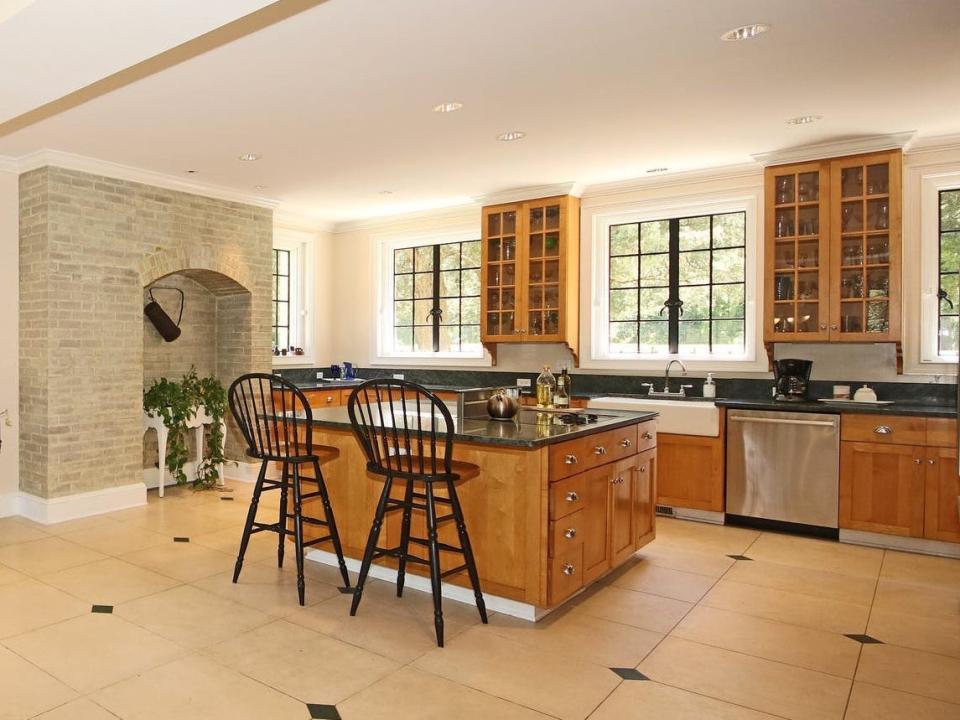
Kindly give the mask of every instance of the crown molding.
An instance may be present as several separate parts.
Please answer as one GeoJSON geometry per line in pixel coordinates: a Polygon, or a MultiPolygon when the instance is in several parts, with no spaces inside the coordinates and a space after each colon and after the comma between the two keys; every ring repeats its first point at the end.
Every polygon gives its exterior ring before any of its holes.
{"type": "Polygon", "coordinates": [[[480,222],[480,206],[474,202],[461,204],[439,208],[427,209],[406,213],[338,222],[333,227],[333,233],[338,234],[361,230],[406,229],[416,229],[417,226],[430,225],[432,229],[442,229],[451,225],[475,224],[479,232],[480,222]]]}
{"type": "Polygon", "coordinates": [[[476,203],[482,206],[516,202],[540,198],[564,195],[571,195],[579,197],[583,191],[583,185],[577,181],[560,183],[513,188],[477,196],[473,198],[476,203]]]}
{"type": "Polygon", "coordinates": [[[906,149],[914,138],[917,131],[909,131],[882,135],[868,136],[786,148],[752,155],[754,160],[765,166],[808,161],[826,158],[867,153],[895,149],[906,149]]]}
{"type": "Polygon", "coordinates": [[[917,138],[909,144],[909,150],[904,149],[906,154],[916,154],[930,152],[948,151],[960,149],[960,134],[943,135],[917,138]]]}
{"type": "Polygon", "coordinates": [[[755,163],[741,163],[738,164],[652,175],[642,177],[588,185],[582,195],[585,205],[595,200],[629,194],[645,190],[675,187],[705,182],[743,178],[762,179],[762,172],[755,163]]]}
{"type": "Polygon", "coordinates": [[[168,174],[133,167],[117,163],[55,150],[42,149],[17,158],[17,171],[21,174],[45,166],[52,166],[114,178],[217,199],[272,209],[278,207],[279,201],[226,187],[189,180],[168,174]]]}
{"type": "Polygon", "coordinates": [[[0,156],[0,172],[19,174],[19,164],[15,158],[4,156],[0,156]]]}
{"type": "Polygon", "coordinates": [[[273,218],[274,226],[280,228],[293,230],[310,233],[314,233],[323,232],[330,233],[334,231],[335,225],[333,222],[287,209],[279,208],[274,211],[273,218]]]}

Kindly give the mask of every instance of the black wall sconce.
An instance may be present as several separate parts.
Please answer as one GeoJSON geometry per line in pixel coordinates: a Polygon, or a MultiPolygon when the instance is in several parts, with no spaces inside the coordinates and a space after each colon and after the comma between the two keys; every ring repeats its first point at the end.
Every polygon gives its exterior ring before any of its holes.
{"type": "Polygon", "coordinates": [[[144,313],[167,343],[177,339],[181,335],[180,323],[182,319],[185,301],[183,290],[174,287],[156,286],[148,290],[150,301],[144,306],[144,313]],[[175,323],[155,299],[153,295],[153,290],[171,290],[180,294],[180,307],[178,319],[175,323]]]}

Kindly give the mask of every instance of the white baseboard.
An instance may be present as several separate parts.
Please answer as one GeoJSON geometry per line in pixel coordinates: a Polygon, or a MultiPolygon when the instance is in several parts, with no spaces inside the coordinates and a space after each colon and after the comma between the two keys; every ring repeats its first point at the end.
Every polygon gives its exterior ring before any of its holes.
{"type": "Polygon", "coordinates": [[[960,559],[960,543],[954,543],[928,539],[898,536],[844,529],[839,529],[839,542],[931,555],[934,555],[960,559]]]}
{"type": "Polygon", "coordinates": [[[142,483],[134,483],[126,485],[49,499],[40,497],[23,492],[18,492],[17,514],[43,524],[50,524],[115,511],[146,504],[146,486],[142,483]]]}
{"type": "Polygon", "coordinates": [[[229,461],[225,464],[224,472],[225,478],[248,483],[255,483],[259,474],[261,466],[261,462],[229,461]]]}
{"type": "Polygon", "coordinates": [[[11,492],[9,493],[0,494],[0,518],[19,514],[19,492],[11,492]]]}
{"type": "MultiPolygon", "coordinates": [[[[550,612],[533,605],[489,594],[483,593],[485,604],[488,611],[503,613],[526,621],[535,622],[550,612]]],[[[472,589],[442,582],[442,597],[470,605],[476,605],[472,589]]],[[[305,554],[306,559],[335,567],[339,566],[336,555],[329,551],[310,549],[305,554]]],[[[405,580],[405,587],[427,593],[432,592],[430,578],[408,573],[405,580]]],[[[373,563],[368,576],[396,583],[397,570],[373,563]]],[[[347,569],[357,574],[360,569],[361,561],[346,557],[347,569]]]]}

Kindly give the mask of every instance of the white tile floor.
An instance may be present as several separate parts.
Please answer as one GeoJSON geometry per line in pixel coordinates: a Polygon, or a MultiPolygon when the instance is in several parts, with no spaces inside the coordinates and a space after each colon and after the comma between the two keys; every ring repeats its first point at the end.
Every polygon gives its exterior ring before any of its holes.
{"type": "MultiPolygon", "coordinates": [[[[960,720],[960,561],[855,547],[726,527],[658,520],[658,540],[641,551],[636,562],[536,626],[495,614],[489,626],[480,625],[474,607],[445,602],[447,648],[435,648],[429,595],[409,591],[401,601],[387,584],[371,581],[358,617],[349,618],[349,597],[338,593],[336,570],[308,563],[307,607],[296,602],[293,558],[287,553],[287,568],[275,569],[275,535],[256,535],[239,585],[230,583],[250,485],[234,485],[236,501],[223,502],[218,494],[173,490],[161,502],[152,492],[148,506],[54,526],[41,526],[19,518],[0,519],[0,720],[219,719],[281,720],[312,717],[309,705],[333,706],[343,720],[457,718],[960,720]],[[646,679],[623,679],[609,668],[638,671],[646,679]],[[846,634],[867,634],[881,643],[862,644],[846,634]],[[90,612],[93,605],[113,606],[112,614],[90,612]],[[173,543],[173,536],[189,536],[190,543],[173,543]]],[[[313,707],[314,715],[334,717],[334,708],[313,707]]]]}

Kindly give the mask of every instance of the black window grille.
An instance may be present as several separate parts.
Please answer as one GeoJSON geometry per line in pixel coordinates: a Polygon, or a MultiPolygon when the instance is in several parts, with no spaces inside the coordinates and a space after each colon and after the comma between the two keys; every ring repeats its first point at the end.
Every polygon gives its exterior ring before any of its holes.
{"type": "Polygon", "coordinates": [[[272,339],[274,350],[287,349],[291,346],[291,251],[274,248],[273,253],[273,304],[272,327],[272,339]]]}
{"type": "Polygon", "coordinates": [[[960,189],[939,191],[938,216],[939,244],[938,265],[939,272],[938,305],[938,355],[956,355],[960,346],[960,269],[960,189]]]}
{"type": "Polygon", "coordinates": [[[745,286],[746,212],[736,212],[654,220],[614,225],[609,228],[609,350],[611,354],[680,355],[742,355],[746,339],[745,286]]]}
{"type": "Polygon", "coordinates": [[[463,352],[480,351],[480,240],[473,240],[394,249],[393,300],[394,350],[401,353],[448,352],[463,352]]]}

